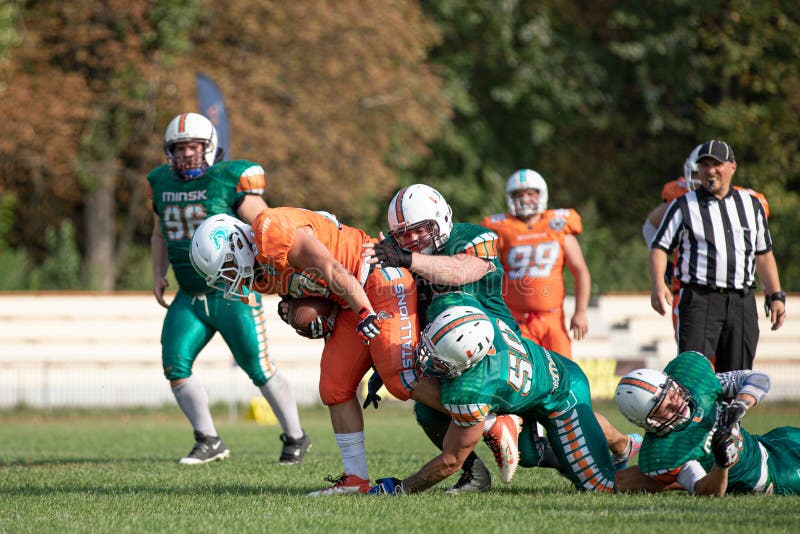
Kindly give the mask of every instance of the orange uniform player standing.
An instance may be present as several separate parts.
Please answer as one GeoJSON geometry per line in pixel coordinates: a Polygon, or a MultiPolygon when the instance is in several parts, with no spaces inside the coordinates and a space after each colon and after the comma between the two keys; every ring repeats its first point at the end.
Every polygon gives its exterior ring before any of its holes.
{"type": "Polygon", "coordinates": [[[565,294],[563,271],[565,263],[572,273],[575,281],[575,311],[569,323],[574,339],[582,339],[589,328],[586,314],[590,293],[591,277],[576,237],[583,231],[580,214],[571,209],[547,210],[547,184],[538,172],[527,169],[516,171],[509,179],[505,190],[509,213],[486,216],[480,224],[497,233],[499,254],[505,270],[503,296],[524,336],[545,348],[572,359],[571,341],[566,327],[563,305],[565,294]]]}

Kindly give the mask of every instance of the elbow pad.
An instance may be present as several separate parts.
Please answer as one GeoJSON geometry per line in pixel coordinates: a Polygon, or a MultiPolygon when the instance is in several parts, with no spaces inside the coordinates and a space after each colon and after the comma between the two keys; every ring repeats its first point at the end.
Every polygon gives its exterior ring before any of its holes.
{"type": "Polygon", "coordinates": [[[642,227],[642,234],[645,242],[648,247],[649,248],[655,235],[658,229],[647,219],[644,223],[642,227]]]}
{"type": "Polygon", "coordinates": [[[769,393],[770,387],[770,377],[765,373],[757,371],[751,371],[745,378],[742,383],[742,386],[738,393],[740,394],[744,393],[752,395],[756,399],[756,403],[760,403],[763,398],[769,393]]]}

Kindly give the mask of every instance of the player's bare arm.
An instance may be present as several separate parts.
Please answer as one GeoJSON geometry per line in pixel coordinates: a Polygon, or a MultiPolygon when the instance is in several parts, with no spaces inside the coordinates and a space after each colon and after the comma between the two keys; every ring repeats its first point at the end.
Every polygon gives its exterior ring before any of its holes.
{"type": "Polygon", "coordinates": [[[694,487],[694,494],[700,496],[710,496],[721,497],[725,495],[728,484],[728,474],[729,468],[724,468],[714,464],[709,472],[704,477],[697,481],[694,487]]]}
{"type": "MultiPolygon", "coordinates": [[[[759,254],[755,255],[755,265],[758,276],[762,283],[765,295],[773,295],[781,290],[779,276],[776,261],[773,253],[771,251],[764,254],[759,254]]],[[[770,308],[770,318],[772,325],[772,331],[777,330],[782,326],[786,316],[785,303],[780,300],[775,299],[771,299],[769,306],[770,308]]]]}
{"type": "Polygon", "coordinates": [[[263,210],[268,208],[267,204],[261,196],[253,194],[247,194],[242,203],[237,209],[237,214],[238,218],[250,225],[251,225],[257,215],[263,210]]]}
{"type": "Polygon", "coordinates": [[[424,466],[421,470],[403,480],[402,485],[405,493],[411,493],[423,491],[431,487],[450,476],[459,470],[469,454],[482,438],[483,423],[469,427],[460,427],[451,422],[444,439],[443,452],[424,466]]]}
{"type": "Polygon", "coordinates": [[[164,292],[169,284],[166,275],[169,267],[169,263],[166,243],[161,231],[159,216],[155,213],[153,230],[151,236],[151,247],[153,282],[153,293],[158,303],[165,308],[169,308],[169,305],[164,298],[164,292]]]}
{"type": "Polygon", "coordinates": [[[570,322],[570,329],[574,339],[579,340],[584,338],[588,331],[588,319],[586,314],[589,302],[591,289],[591,276],[579,243],[576,237],[571,234],[566,234],[563,245],[566,263],[573,276],[575,295],[575,308],[573,316],[570,322]]]}
{"type": "Polygon", "coordinates": [[[463,253],[450,256],[440,256],[412,253],[411,271],[436,284],[455,286],[459,286],[480,280],[487,274],[496,270],[495,265],[485,259],[463,253]]]}
{"type": "Polygon", "coordinates": [[[680,489],[680,486],[676,483],[671,484],[654,479],[646,475],[640,470],[639,466],[632,466],[615,472],[615,486],[619,492],[658,492],[676,489],[680,489]]]}
{"type": "Polygon", "coordinates": [[[333,293],[340,297],[356,312],[364,308],[370,311],[374,311],[370,302],[362,286],[350,272],[336,260],[329,250],[315,237],[311,228],[307,227],[301,227],[296,230],[294,241],[288,255],[289,262],[294,268],[319,274],[333,293]]]}
{"type": "Polygon", "coordinates": [[[651,302],[652,308],[661,315],[665,315],[667,310],[671,309],[672,299],[672,294],[669,288],[664,281],[664,275],[667,269],[668,257],[666,252],[659,248],[655,247],[651,251],[649,258],[649,271],[652,283],[651,302]]]}

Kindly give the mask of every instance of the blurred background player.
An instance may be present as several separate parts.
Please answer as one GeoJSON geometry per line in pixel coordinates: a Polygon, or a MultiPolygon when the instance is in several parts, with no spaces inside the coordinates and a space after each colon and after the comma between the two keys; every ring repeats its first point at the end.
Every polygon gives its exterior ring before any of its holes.
{"type": "Polygon", "coordinates": [[[224,299],[218,292],[211,290],[190,264],[189,251],[193,231],[208,217],[220,213],[237,215],[248,222],[267,206],[262,197],[265,185],[264,169],[259,165],[245,160],[222,161],[215,128],[207,118],[194,112],[176,116],[168,125],[165,136],[165,149],[168,161],[147,174],[155,213],[151,243],[154,295],[159,304],[168,310],[164,320],[161,338],[163,368],[177,402],[194,429],[195,445],[187,456],[180,460],[180,464],[200,464],[229,457],[230,451],[219,437],[210,412],[207,392],[191,373],[194,361],[216,332],[220,332],[239,367],[244,370],[269,403],[284,432],[279,436],[283,444],[279,460],[281,464],[299,463],[310,446],[310,439],[301,428],[296,403],[285,376],[274,367],[268,356],[264,316],[259,297],[251,305],[224,299]],[[171,265],[179,286],[171,305],[164,300],[164,292],[168,284],[166,273],[171,265]]]}
{"type": "MultiPolygon", "coordinates": [[[[683,195],[698,188],[701,184],[699,173],[699,167],[696,161],[702,144],[694,148],[684,162],[682,176],[663,185],[661,193],[662,202],[651,211],[646,218],[642,228],[642,233],[646,244],[649,248],[670,202],[683,195]]],[[[678,316],[677,311],[680,300],[680,282],[674,278],[672,270],[668,264],[665,282],[671,287],[673,295],[672,306],[672,319],[673,327],[677,335],[678,316]]],[[[734,185],[734,189],[743,190],[755,197],[761,202],[766,218],[770,215],[769,206],[765,195],[752,189],[734,185]]],[[[670,265],[674,265],[679,259],[680,249],[676,249],[670,265]]]]}
{"type": "Polygon", "coordinates": [[[692,494],[722,496],[728,493],[771,493],[787,495],[800,495],[800,427],[779,427],[763,435],[752,435],[740,426],[740,422],[750,408],[760,402],[770,390],[770,379],[764,372],[744,370],[715,373],[708,360],[701,353],[684,352],[671,361],[662,372],[652,369],[638,369],[622,378],[616,390],[616,401],[622,413],[633,423],[647,430],[637,466],[616,472],[617,487],[621,491],[661,491],[681,488],[692,494]]]}
{"type": "Polygon", "coordinates": [[[541,175],[534,170],[522,169],[512,174],[507,181],[505,196],[509,213],[486,216],[480,224],[498,234],[498,253],[505,270],[503,296],[523,335],[545,348],[572,359],[571,341],[566,326],[563,308],[565,289],[563,273],[565,263],[574,277],[575,305],[569,328],[576,340],[583,340],[588,330],[587,311],[591,288],[591,277],[576,236],[582,232],[582,222],[579,214],[573,209],[547,209],[548,195],[547,184],[541,175]]]}

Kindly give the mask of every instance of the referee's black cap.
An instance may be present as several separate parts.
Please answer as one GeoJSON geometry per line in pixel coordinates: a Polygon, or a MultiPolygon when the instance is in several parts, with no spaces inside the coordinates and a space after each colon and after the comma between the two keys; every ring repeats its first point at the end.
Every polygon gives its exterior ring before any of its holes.
{"type": "Polygon", "coordinates": [[[726,142],[718,140],[711,140],[704,143],[701,147],[696,158],[695,163],[699,162],[702,158],[709,157],[721,162],[735,162],[734,153],[732,149],[726,142]]]}

